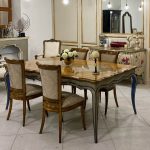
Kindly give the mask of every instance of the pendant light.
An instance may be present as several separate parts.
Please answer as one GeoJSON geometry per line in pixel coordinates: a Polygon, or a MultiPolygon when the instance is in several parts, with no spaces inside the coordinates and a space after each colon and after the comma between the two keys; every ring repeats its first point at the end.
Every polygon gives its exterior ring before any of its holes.
{"type": "Polygon", "coordinates": [[[140,11],[144,10],[143,9],[142,5],[140,4],[139,8],[137,9],[140,11]]]}
{"type": "Polygon", "coordinates": [[[142,11],[143,9],[144,2],[145,1],[141,0],[140,4],[138,8],[139,11],[142,11]]]}
{"type": "Polygon", "coordinates": [[[125,10],[128,10],[129,8],[129,4],[128,6],[127,0],[126,1],[125,10]]]}
{"type": "Polygon", "coordinates": [[[112,4],[111,4],[110,0],[109,0],[107,5],[108,9],[112,8],[112,4]]]}
{"type": "Polygon", "coordinates": [[[144,0],[141,0],[141,4],[143,7],[144,3],[144,0]]]}
{"type": "Polygon", "coordinates": [[[69,0],[64,0],[62,1],[64,5],[68,5],[69,4],[69,0]]]}

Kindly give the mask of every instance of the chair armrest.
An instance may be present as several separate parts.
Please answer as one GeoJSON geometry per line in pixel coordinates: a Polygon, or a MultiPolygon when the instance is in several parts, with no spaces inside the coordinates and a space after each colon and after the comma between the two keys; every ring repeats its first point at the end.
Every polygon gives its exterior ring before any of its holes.
{"type": "Polygon", "coordinates": [[[35,59],[39,59],[37,58],[42,56],[43,59],[44,57],[44,55],[42,54],[38,54],[40,55],[35,55],[35,59]]]}

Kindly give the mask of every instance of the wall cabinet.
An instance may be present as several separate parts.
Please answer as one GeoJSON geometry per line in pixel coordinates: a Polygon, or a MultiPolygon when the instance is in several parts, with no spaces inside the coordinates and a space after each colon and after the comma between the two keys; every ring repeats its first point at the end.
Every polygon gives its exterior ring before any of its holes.
{"type": "Polygon", "coordinates": [[[120,33],[120,24],[121,10],[103,10],[103,32],[106,33],[120,33]]]}
{"type": "Polygon", "coordinates": [[[57,39],[61,40],[62,42],[63,47],[73,46],[82,47],[88,45],[98,45],[99,41],[99,23],[100,21],[98,16],[99,8],[99,0],[69,0],[69,5],[64,5],[61,1],[57,0],[53,0],[53,16],[54,16],[53,20],[54,38],[57,39]]]}
{"type": "Polygon", "coordinates": [[[119,53],[117,61],[117,63],[122,64],[128,65],[132,65],[138,67],[135,70],[135,74],[137,75],[138,79],[138,81],[144,83],[145,79],[145,74],[146,58],[146,51],[147,53],[146,49],[142,49],[142,48],[138,50],[136,50],[132,48],[128,49],[120,48],[106,48],[97,46],[95,47],[90,47],[91,51],[95,50],[102,51],[113,51],[111,52],[115,51],[119,53]]]}

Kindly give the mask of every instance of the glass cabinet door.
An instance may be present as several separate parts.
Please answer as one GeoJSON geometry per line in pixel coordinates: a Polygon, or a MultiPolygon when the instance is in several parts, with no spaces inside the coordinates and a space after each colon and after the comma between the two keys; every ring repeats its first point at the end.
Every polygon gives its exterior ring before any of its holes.
{"type": "Polygon", "coordinates": [[[0,0],[0,28],[4,28],[7,24],[8,26],[8,23],[12,21],[12,5],[11,0],[0,0]]]}

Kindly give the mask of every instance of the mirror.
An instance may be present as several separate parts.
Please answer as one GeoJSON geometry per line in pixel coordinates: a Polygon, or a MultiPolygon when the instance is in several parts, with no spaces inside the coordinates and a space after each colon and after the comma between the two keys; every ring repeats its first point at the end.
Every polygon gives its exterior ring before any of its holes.
{"type": "Polygon", "coordinates": [[[143,32],[144,24],[143,5],[144,1],[142,0],[102,0],[102,32],[105,33],[122,33],[127,34],[139,32],[143,32]]]}
{"type": "Polygon", "coordinates": [[[132,17],[130,13],[129,12],[125,12],[122,16],[122,33],[133,33],[132,22],[132,17]]]}

